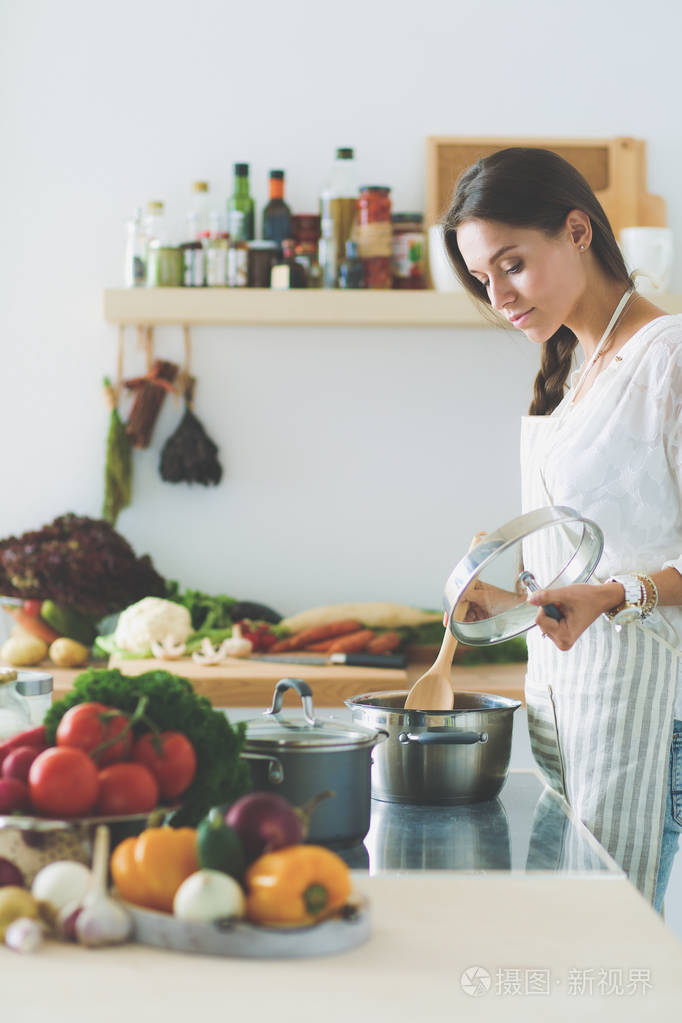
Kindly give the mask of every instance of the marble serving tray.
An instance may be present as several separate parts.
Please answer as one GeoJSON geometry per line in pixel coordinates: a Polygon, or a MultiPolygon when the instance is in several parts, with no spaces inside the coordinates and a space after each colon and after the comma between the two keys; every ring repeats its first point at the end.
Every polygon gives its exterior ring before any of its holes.
{"type": "Polygon", "coordinates": [[[367,942],[371,932],[369,908],[366,898],[357,896],[334,917],[320,923],[301,928],[273,928],[256,926],[244,921],[219,921],[213,924],[193,923],[179,920],[170,914],[142,908],[120,900],[131,915],[134,925],[133,940],[144,945],[186,953],[243,958],[294,958],[335,955],[367,942]]]}

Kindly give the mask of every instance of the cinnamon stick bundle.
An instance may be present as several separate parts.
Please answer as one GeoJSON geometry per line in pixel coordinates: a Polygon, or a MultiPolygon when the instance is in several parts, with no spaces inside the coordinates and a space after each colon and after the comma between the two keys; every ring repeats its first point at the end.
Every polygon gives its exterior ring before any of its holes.
{"type": "Polygon", "coordinates": [[[173,363],[161,360],[156,360],[147,375],[124,381],[124,386],[136,393],[126,426],[126,432],[132,446],[136,448],[145,448],[149,446],[154,426],[160,412],[166,393],[174,391],[173,382],[178,372],[178,366],[173,363]]]}

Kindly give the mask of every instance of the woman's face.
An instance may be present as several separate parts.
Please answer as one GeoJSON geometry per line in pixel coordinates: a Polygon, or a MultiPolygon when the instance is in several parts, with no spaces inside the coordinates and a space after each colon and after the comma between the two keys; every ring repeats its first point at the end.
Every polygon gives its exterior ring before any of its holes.
{"type": "Polygon", "coordinates": [[[485,286],[491,305],[534,342],[544,342],[570,320],[585,286],[584,274],[577,245],[567,227],[558,237],[551,237],[538,229],[509,226],[498,222],[472,219],[457,227],[457,243],[469,273],[485,286]]]}

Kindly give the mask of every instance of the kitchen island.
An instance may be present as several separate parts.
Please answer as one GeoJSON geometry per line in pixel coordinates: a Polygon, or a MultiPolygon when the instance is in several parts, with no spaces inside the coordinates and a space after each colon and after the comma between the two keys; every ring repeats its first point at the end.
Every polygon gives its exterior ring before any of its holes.
{"type": "Polygon", "coordinates": [[[251,960],[189,955],[137,945],[91,951],[50,941],[39,954],[24,957],[0,948],[1,1002],[6,1017],[32,1023],[52,1017],[82,1023],[145,1019],[158,1012],[166,1023],[177,1023],[207,1012],[228,1019],[304,1021],[393,1020],[562,1020],[641,1021],[677,1009],[682,991],[682,946],[556,795],[547,793],[534,771],[512,771],[498,799],[471,807],[398,807],[373,801],[372,822],[365,845],[368,861],[353,872],[354,887],[369,898],[373,931],[368,943],[337,956],[287,960],[251,960]]]}

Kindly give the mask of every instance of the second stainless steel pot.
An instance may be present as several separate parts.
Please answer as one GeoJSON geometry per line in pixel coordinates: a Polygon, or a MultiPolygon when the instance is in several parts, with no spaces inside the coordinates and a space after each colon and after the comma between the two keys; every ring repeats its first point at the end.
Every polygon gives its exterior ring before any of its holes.
{"type": "Polygon", "coordinates": [[[357,695],[345,701],[351,709],[353,721],[366,727],[387,730],[389,740],[375,753],[372,770],[372,796],[389,802],[455,805],[473,803],[494,798],[504,783],[509,765],[514,711],[521,706],[520,701],[481,693],[456,691],[454,709],[446,711],[404,711],[407,690],[357,695]]]}
{"type": "Polygon", "coordinates": [[[314,716],[311,687],[301,679],[287,678],[277,682],[271,708],[258,719],[248,722],[243,758],[249,762],[255,789],[275,792],[300,808],[324,790],[334,794],[320,802],[311,815],[307,840],[340,848],[362,842],[369,830],[370,814],[372,749],[388,737],[386,730],[314,716]],[[302,698],[303,715],[283,716],[282,711],[283,694],[293,688],[302,698]]]}

